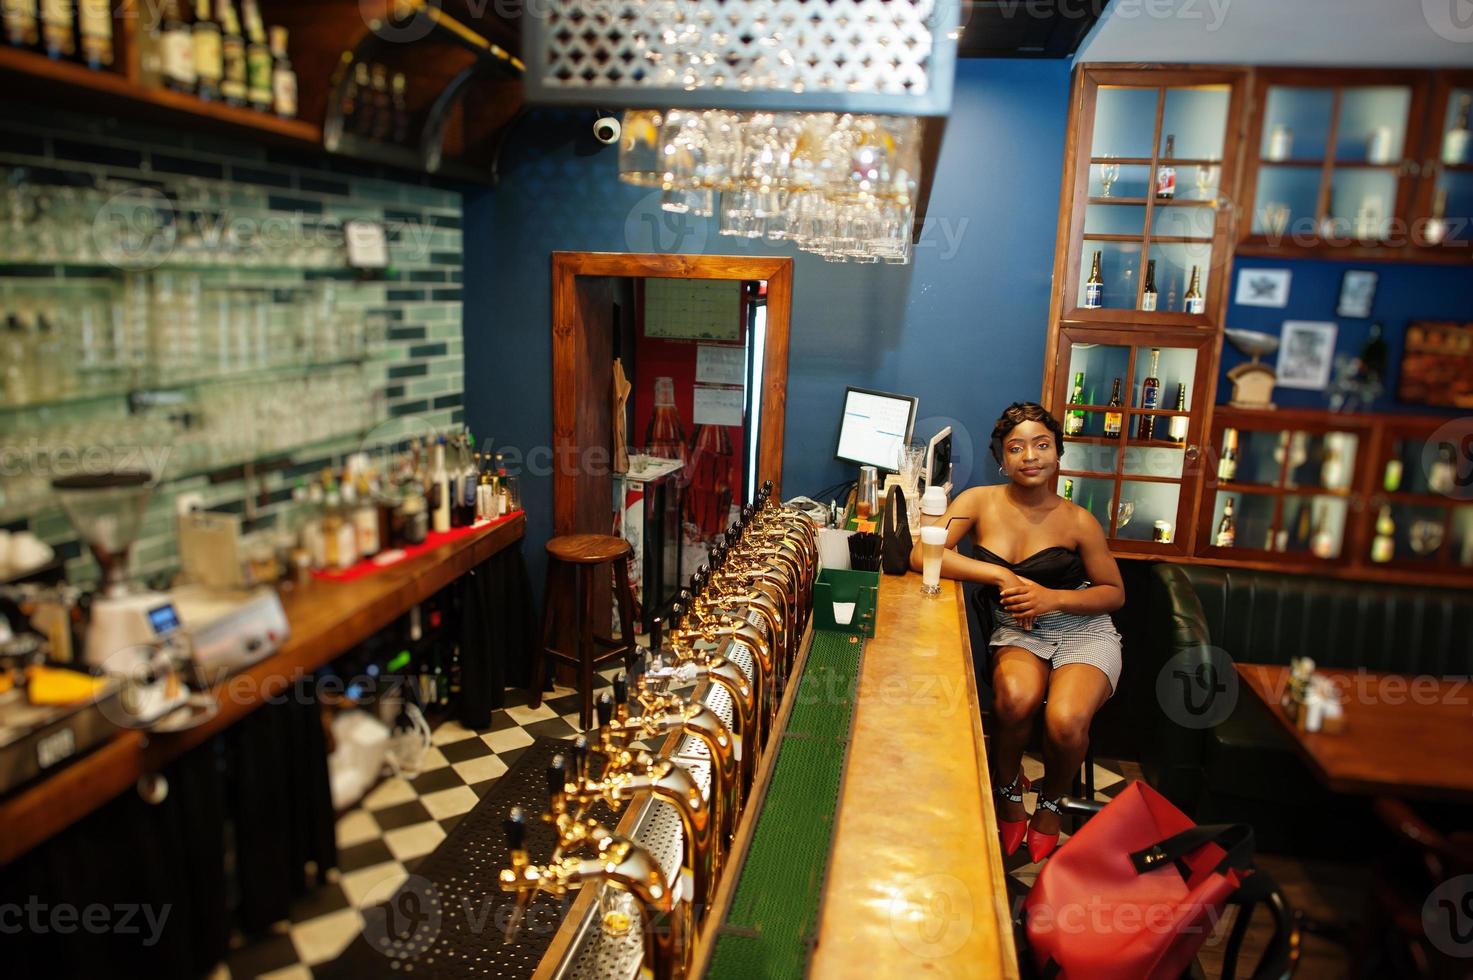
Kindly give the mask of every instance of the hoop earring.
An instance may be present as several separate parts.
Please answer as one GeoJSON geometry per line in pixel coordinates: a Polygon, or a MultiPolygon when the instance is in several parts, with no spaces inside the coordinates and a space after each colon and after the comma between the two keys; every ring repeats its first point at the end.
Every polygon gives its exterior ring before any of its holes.
{"type": "Polygon", "coordinates": [[[998,471],[1000,475],[1005,477],[1007,475],[1005,469],[1002,465],[998,465],[998,471]]]}

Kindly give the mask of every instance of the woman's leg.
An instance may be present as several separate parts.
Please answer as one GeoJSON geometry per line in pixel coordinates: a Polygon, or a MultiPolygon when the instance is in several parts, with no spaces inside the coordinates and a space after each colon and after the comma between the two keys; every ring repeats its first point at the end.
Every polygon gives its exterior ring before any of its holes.
{"type": "MultiPolygon", "coordinates": [[[[1075,663],[1055,668],[1050,676],[1045,714],[1045,738],[1044,742],[1045,774],[1039,790],[1041,799],[1055,799],[1066,794],[1086,755],[1092,718],[1111,693],[1109,679],[1103,671],[1089,664],[1075,663]]],[[[1031,824],[1040,834],[1058,833],[1060,822],[1059,815],[1037,807],[1031,824]]]]}
{"type": "MultiPolygon", "coordinates": [[[[996,786],[1005,786],[1019,773],[1023,752],[1036,714],[1043,700],[1049,681],[1050,667],[1047,661],[1022,648],[1006,646],[997,649],[994,659],[992,729],[989,734],[992,754],[992,778],[996,786]]],[[[1023,804],[999,799],[997,803],[999,819],[1010,821],[1023,820],[1027,814],[1023,804]]]]}

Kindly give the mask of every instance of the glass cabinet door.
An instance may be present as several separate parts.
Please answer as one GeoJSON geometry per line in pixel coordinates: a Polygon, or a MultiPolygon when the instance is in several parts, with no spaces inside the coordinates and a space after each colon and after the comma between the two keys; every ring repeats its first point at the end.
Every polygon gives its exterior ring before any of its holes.
{"type": "Polygon", "coordinates": [[[1079,221],[1074,228],[1066,305],[1070,318],[1121,321],[1120,311],[1132,311],[1128,322],[1204,324],[1222,288],[1214,272],[1226,265],[1228,242],[1219,210],[1223,188],[1231,185],[1229,133],[1234,111],[1235,80],[1206,72],[1201,83],[1189,83],[1192,73],[1154,73],[1101,71],[1088,76],[1096,81],[1086,102],[1087,117],[1076,186],[1079,221]]]}
{"type": "Polygon", "coordinates": [[[1275,247],[1310,248],[1327,243],[1376,247],[1405,245],[1413,184],[1411,160],[1419,143],[1418,121],[1423,110],[1423,79],[1402,72],[1371,74],[1334,71],[1294,71],[1286,75],[1269,70],[1256,121],[1256,161],[1251,168],[1252,197],[1245,235],[1250,241],[1275,247]]]}
{"type": "Polygon", "coordinates": [[[1135,332],[1118,330],[1065,331],[1055,404],[1062,406],[1061,419],[1066,431],[1058,492],[1089,510],[1102,525],[1115,548],[1147,554],[1185,554],[1190,530],[1185,524],[1199,484],[1197,398],[1198,371],[1208,357],[1201,346],[1141,346],[1123,341],[1135,332]]]}
{"type": "Polygon", "coordinates": [[[1424,428],[1397,428],[1390,433],[1377,468],[1377,486],[1370,510],[1365,559],[1372,565],[1393,568],[1446,571],[1457,574],[1473,574],[1473,488],[1467,479],[1468,460],[1457,455],[1463,448],[1437,439],[1424,428]]]}
{"type": "Polygon", "coordinates": [[[1293,555],[1296,560],[1337,560],[1345,554],[1356,496],[1353,491],[1365,434],[1358,430],[1329,430],[1296,426],[1294,419],[1256,418],[1220,412],[1209,457],[1213,469],[1209,506],[1203,509],[1198,534],[1198,552],[1205,555],[1264,559],[1277,554],[1293,555]]]}
{"type": "Polygon", "coordinates": [[[1413,242],[1425,247],[1466,249],[1473,240],[1473,165],[1473,73],[1451,73],[1441,77],[1433,100],[1432,127],[1426,149],[1425,173],[1419,197],[1418,220],[1413,228],[1413,242]]]}

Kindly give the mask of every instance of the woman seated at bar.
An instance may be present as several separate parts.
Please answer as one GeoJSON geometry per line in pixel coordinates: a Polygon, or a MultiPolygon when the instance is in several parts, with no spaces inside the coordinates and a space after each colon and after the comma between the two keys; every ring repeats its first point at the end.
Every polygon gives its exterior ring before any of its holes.
{"type": "MultiPolygon", "coordinates": [[[[943,576],[987,585],[978,595],[991,621],[993,716],[991,769],[999,802],[999,824],[1004,852],[1011,856],[1025,839],[1031,859],[1040,861],[1057,847],[1061,818],[1058,799],[1066,794],[1085,757],[1093,716],[1115,690],[1121,667],[1121,642],[1108,613],[1121,607],[1125,598],[1120,574],[1100,525],[1089,512],[1057,495],[1051,490],[1063,449],[1061,424],[1037,403],[1010,404],[995,425],[989,446],[1006,484],[968,488],[952,502],[943,519],[949,531],[941,567],[943,576]],[[1021,772],[1022,755],[1039,708],[1044,708],[1044,775],[1031,822],[1022,795],[1031,786],[1021,772]],[[970,533],[977,558],[964,557],[954,549],[970,533]]],[[[912,568],[921,569],[920,544],[912,552],[912,568]]]]}

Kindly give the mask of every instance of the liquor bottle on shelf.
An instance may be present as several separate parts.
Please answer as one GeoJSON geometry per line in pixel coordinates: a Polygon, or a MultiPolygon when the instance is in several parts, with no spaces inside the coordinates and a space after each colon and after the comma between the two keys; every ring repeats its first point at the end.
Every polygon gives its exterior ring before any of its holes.
{"type": "Polygon", "coordinates": [[[1189,417],[1186,413],[1186,400],[1185,383],[1179,383],[1178,388],[1175,409],[1176,414],[1171,417],[1168,429],[1168,439],[1177,444],[1185,443],[1187,438],[1189,422],[1189,417]]]}
{"type": "Polygon", "coordinates": [[[1123,426],[1123,414],[1120,410],[1121,404],[1121,378],[1115,378],[1113,385],[1112,394],[1107,406],[1113,411],[1106,411],[1104,418],[1104,437],[1112,439],[1120,439],[1123,426]]]}
{"type": "Polygon", "coordinates": [[[1304,551],[1309,549],[1313,538],[1312,507],[1310,502],[1305,501],[1300,504],[1291,541],[1291,548],[1296,551],[1304,551]]]}
{"type": "Polygon", "coordinates": [[[273,26],[270,30],[270,43],[273,62],[272,79],[272,87],[274,110],[279,117],[287,119],[296,118],[298,111],[298,86],[296,74],[292,67],[288,53],[288,35],[285,27],[273,26]]]}
{"type": "MultiPolygon", "coordinates": [[[[1174,199],[1176,191],[1176,167],[1161,162],[1157,167],[1156,198],[1168,200],[1174,199]]],[[[1174,135],[1167,134],[1165,150],[1162,160],[1170,160],[1174,158],[1174,135]]]]}
{"type": "Polygon", "coordinates": [[[1395,552],[1395,538],[1396,528],[1392,513],[1390,504],[1383,504],[1380,509],[1375,526],[1376,533],[1371,547],[1371,561],[1378,563],[1385,563],[1391,561],[1395,552]]]}
{"type": "Polygon", "coordinates": [[[273,106],[272,76],[273,62],[257,0],[242,0],[242,12],[247,41],[246,57],[247,65],[247,96],[249,104],[258,111],[269,112],[273,106]]]}
{"type": "Polygon", "coordinates": [[[1140,307],[1141,311],[1156,311],[1158,307],[1158,293],[1155,281],[1156,260],[1148,260],[1140,307]]]}
{"type": "Polygon", "coordinates": [[[1101,252],[1097,250],[1093,255],[1091,272],[1086,282],[1084,303],[1082,308],[1091,309],[1097,309],[1102,306],[1103,290],[1104,286],[1101,268],[1101,252]]]}
{"type": "Polygon", "coordinates": [[[77,15],[81,49],[83,63],[93,70],[101,70],[112,65],[114,58],[112,11],[109,0],[78,0],[77,15]]]}
{"type": "MultiPolygon", "coordinates": [[[[1141,398],[1141,409],[1155,410],[1160,408],[1160,381],[1158,375],[1159,370],[1160,350],[1152,347],[1150,373],[1142,383],[1141,398]]],[[[1156,416],[1147,414],[1139,417],[1137,438],[1143,441],[1149,441],[1154,438],[1156,425],[1156,416]]]]}
{"type": "MultiPolygon", "coordinates": [[[[1085,412],[1079,408],[1068,409],[1065,424],[1065,436],[1077,436],[1083,434],[1086,422],[1085,412]]],[[[1069,400],[1071,404],[1078,405],[1083,404],[1084,394],[1084,374],[1081,370],[1075,373],[1073,386],[1069,400]]]]}
{"type": "Polygon", "coordinates": [[[446,440],[442,435],[434,445],[432,461],[429,474],[431,514],[431,526],[433,531],[441,533],[449,530],[451,525],[451,505],[449,479],[446,461],[446,440]]]}
{"type": "Polygon", "coordinates": [[[248,80],[249,74],[245,39],[242,33],[241,25],[231,0],[218,0],[221,29],[221,55],[223,70],[220,85],[221,96],[229,106],[245,106],[248,100],[248,80]]]}
{"type": "Polygon", "coordinates": [[[391,138],[395,144],[404,145],[409,142],[410,119],[407,104],[407,80],[404,72],[395,72],[392,77],[391,89],[392,111],[392,129],[391,138]]]}
{"type": "Polygon", "coordinates": [[[1446,215],[1448,195],[1448,190],[1446,186],[1438,187],[1435,193],[1432,212],[1423,230],[1423,240],[1430,245],[1439,245],[1445,240],[1448,230],[1446,215]]]}
{"type": "Polygon", "coordinates": [[[1388,352],[1381,322],[1377,321],[1372,323],[1366,340],[1362,347],[1359,356],[1364,374],[1369,380],[1378,381],[1385,377],[1388,352]]]}
{"type": "Polygon", "coordinates": [[[1328,527],[1324,508],[1316,508],[1310,548],[1313,555],[1321,559],[1330,559],[1335,557],[1335,540],[1328,527]]]}
{"type": "Polygon", "coordinates": [[[388,87],[388,70],[383,64],[374,64],[371,70],[372,102],[372,119],[370,135],[373,140],[384,142],[392,135],[393,124],[391,98],[388,87]]]}
{"type": "Polygon", "coordinates": [[[365,62],[358,62],[353,67],[353,74],[350,86],[353,93],[353,104],[351,116],[345,118],[344,126],[357,135],[367,138],[371,134],[373,127],[373,101],[370,66],[365,62]]]}
{"type": "Polygon", "coordinates": [[[220,86],[223,76],[223,63],[220,25],[211,19],[210,0],[195,0],[195,18],[191,33],[196,81],[196,94],[203,100],[214,100],[220,98],[220,86]]]}
{"type": "Polygon", "coordinates": [[[1229,548],[1234,546],[1236,534],[1233,498],[1229,497],[1225,500],[1223,516],[1220,520],[1214,540],[1215,546],[1229,548]]]}
{"type": "Polygon", "coordinates": [[[1223,451],[1218,464],[1218,480],[1225,482],[1231,482],[1235,480],[1238,463],[1238,431],[1233,428],[1225,428],[1224,433],[1223,451]]]}
{"type": "Polygon", "coordinates": [[[40,46],[39,12],[36,0],[5,0],[0,6],[2,12],[6,40],[9,45],[27,49],[34,49],[40,46]]]}
{"type": "Polygon", "coordinates": [[[41,31],[44,51],[50,59],[69,59],[75,56],[74,20],[72,0],[41,0],[41,31]]]}
{"type": "Polygon", "coordinates": [[[1473,97],[1465,93],[1459,97],[1455,122],[1445,135],[1442,150],[1442,159],[1445,164],[1459,165],[1467,162],[1471,134],[1470,129],[1473,125],[1469,120],[1473,115],[1473,97]]]}
{"type": "Polygon", "coordinates": [[[1199,267],[1194,265],[1191,274],[1189,287],[1184,298],[1185,302],[1184,309],[1187,314],[1200,315],[1205,312],[1205,300],[1200,289],[1200,282],[1199,267]]]}
{"type": "Polygon", "coordinates": [[[1071,502],[1073,501],[1074,487],[1074,481],[1071,479],[1064,479],[1063,495],[1064,499],[1071,502]]]}

